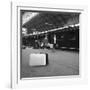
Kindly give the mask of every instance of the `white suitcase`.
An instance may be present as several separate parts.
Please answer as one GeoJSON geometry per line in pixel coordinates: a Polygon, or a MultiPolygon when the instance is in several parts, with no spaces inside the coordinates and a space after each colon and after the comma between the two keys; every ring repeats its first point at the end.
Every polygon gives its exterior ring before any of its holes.
{"type": "Polygon", "coordinates": [[[47,57],[46,54],[40,53],[32,53],[31,55],[30,53],[29,64],[31,66],[45,66],[47,63],[47,59],[46,61],[47,57]]]}

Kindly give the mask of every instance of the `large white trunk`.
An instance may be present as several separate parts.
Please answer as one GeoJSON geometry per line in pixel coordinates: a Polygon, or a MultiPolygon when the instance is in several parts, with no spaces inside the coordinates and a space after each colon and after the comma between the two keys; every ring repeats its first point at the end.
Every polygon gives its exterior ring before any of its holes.
{"type": "Polygon", "coordinates": [[[42,54],[38,53],[40,54],[33,53],[31,55],[30,53],[29,65],[32,66],[37,66],[46,65],[46,54],[42,54]]]}

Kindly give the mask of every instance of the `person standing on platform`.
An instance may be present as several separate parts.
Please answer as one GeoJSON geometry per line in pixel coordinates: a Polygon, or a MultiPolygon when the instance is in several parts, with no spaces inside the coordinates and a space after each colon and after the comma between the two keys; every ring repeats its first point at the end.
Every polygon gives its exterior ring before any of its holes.
{"type": "Polygon", "coordinates": [[[56,44],[56,35],[54,33],[54,47],[56,44]]]}
{"type": "Polygon", "coordinates": [[[43,41],[43,42],[45,49],[48,45],[48,40],[47,35],[46,35],[43,41]]]}

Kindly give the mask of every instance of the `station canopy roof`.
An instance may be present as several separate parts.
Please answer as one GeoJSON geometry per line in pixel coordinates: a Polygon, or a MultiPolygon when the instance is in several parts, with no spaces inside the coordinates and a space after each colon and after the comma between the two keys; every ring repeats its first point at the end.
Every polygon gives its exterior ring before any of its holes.
{"type": "Polygon", "coordinates": [[[22,19],[22,28],[27,28],[28,32],[28,34],[32,33],[36,31],[40,32],[45,31],[46,31],[58,28],[67,26],[72,25],[79,24],[79,17],[80,13],[76,13],[72,12],[73,13],[69,12],[48,12],[42,11],[44,12],[29,11],[23,10],[21,11],[22,19]]]}

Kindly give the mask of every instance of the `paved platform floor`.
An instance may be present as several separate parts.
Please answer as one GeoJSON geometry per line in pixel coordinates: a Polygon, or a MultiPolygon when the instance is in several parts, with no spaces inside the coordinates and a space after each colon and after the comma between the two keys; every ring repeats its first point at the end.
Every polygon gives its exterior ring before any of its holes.
{"type": "Polygon", "coordinates": [[[21,66],[21,78],[25,78],[36,77],[55,76],[60,76],[75,75],[79,75],[79,53],[77,52],[69,51],[55,50],[41,49],[37,49],[25,48],[27,49],[22,49],[22,53],[21,66]],[[48,61],[49,64],[47,66],[33,67],[29,66],[29,57],[30,53],[38,53],[36,52],[48,53],[48,59],[49,63],[48,61]]]}

